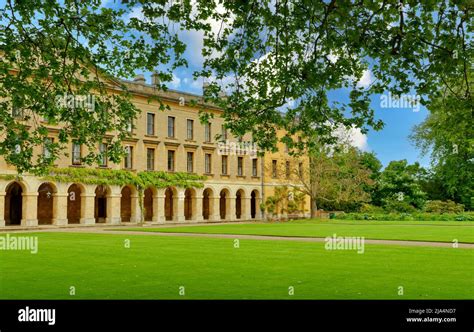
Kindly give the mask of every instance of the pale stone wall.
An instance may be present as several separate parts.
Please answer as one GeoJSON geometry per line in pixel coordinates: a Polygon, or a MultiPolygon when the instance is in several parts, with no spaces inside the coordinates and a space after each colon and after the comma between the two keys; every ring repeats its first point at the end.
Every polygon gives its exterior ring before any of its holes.
{"type": "MultiPolygon", "coordinates": [[[[280,142],[277,144],[278,152],[266,152],[263,161],[264,168],[263,189],[263,200],[265,200],[269,197],[275,195],[275,187],[286,187],[291,191],[300,188],[304,191],[303,186],[299,178],[294,176],[294,170],[298,167],[297,163],[302,162],[304,167],[309,167],[308,158],[303,155],[299,158],[292,157],[287,151],[284,143],[280,142]],[[290,177],[287,179],[286,168],[286,164],[287,160],[290,164],[290,177]],[[276,161],[276,174],[273,174],[273,161],[276,161]]],[[[296,213],[297,216],[303,218],[310,218],[310,206],[311,202],[309,196],[305,194],[304,205],[299,213],[296,213]]],[[[288,213],[278,211],[271,217],[279,219],[288,219],[288,213]]],[[[288,205],[288,199],[287,201],[282,202],[279,210],[283,207],[283,210],[286,210],[288,205]]],[[[282,130],[278,130],[276,135],[280,138],[284,136],[285,132],[282,130]]],[[[297,136],[292,139],[294,140],[298,140],[297,136]]]]}
{"type": "MultiPolygon", "coordinates": [[[[131,171],[147,171],[147,148],[155,149],[154,170],[167,171],[167,150],[175,151],[175,171],[187,172],[187,152],[194,152],[193,173],[206,176],[205,187],[192,190],[191,204],[192,216],[191,220],[185,220],[185,189],[173,188],[173,198],[166,203],[165,189],[153,189],[152,204],[153,208],[152,223],[251,220],[261,220],[260,208],[262,189],[261,161],[258,159],[257,176],[252,175],[252,159],[257,157],[243,155],[243,173],[240,177],[237,173],[237,155],[228,155],[228,174],[221,174],[221,157],[218,153],[218,144],[215,136],[221,133],[222,120],[219,110],[210,106],[209,111],[216,114],[211,120],[212,142],[206,142],[204,125],[199,120],[199,108],[191,106],[189,101],[197,96],[172,91],[164,93],[150,86],[136,83],[128,83],[134,94],[134,102],[142,112],[135,122],[131,138],[124,141],[124,145],[133,146],[133,158],[131,171]],[[150,94],[159,94],[170,107],[171,111],[160,111],[156,102],[147,103],[150,94]],[[147,113],[155,114],[155,135],[147,135],[147,113]],[[204,192],[212,191],[208,201],[209,218],[205,221],[203,208],[204,192]],[[175,116],[175,137],[168,137],[168,116],[175,116]],[[187,138],[187,119],[194,120],[192,140],[187,138]],[[211,173],[205,173],[205,153],[211,154],[211,173]],[[166,221],[165,210],[167,204],[172,204],[173,215],[171,220],[166,221]],[[225,217],[221,219],[221,209],[225,204],[225,217]],[[227,195],[221,199],[220,193],[224,191],[227,195]]],[[[59,226],[70,224],[73,219],[84,225],[92,225],[102,222],[114,225],[123,223],[121,216],[127,216],[132,224],[141,220],[141,212],[136,191],[133,187],[125,202],[122,198],[122,188],[118,186],[108,186],[103,193],[96,194],[97,186],[78,183],[80,194],[68,192],[73,183],[49,183],[48,192],[38,191],[44,182],[39,178],[26,174],[19,180],[5,180],[0,178],[0,227],[4,227],[10,216],[10,210],[16,209],[15,215],[21,215],[20,226],[38,226],[38,213],[52,217],[46,223],[59,226]],[[21,194],[16,196],[11,192],[12,185],[21,188],[21,194]],[[80,211],[72,210],[80,207],[80,211]]],[[[69,156],[61,156],[54,166],[63,168],[68,167],[90,167],[99,168],[99,165],[73,165],[71,156],[72,144],[68,149],[69,156]]],[[[0,174],[15,174],[15,169],[7,164],[0,157],[0,174]]],[[[114,164],[109,162],[106,168],[115,169],[124,169],[124,163],[114,164]]],[[[51,138],[57,138],[57,126],[49,126],[51,138]]],[[[251,137],[245,136],[243,140],[251,141],[251,137]]],[[[43,153],[39,146],[36,153],[43,153]]],[[[83,146],[83,155],[87,152],[83,146]]],[[[230,140],[237,140],[229,135],[230,140]]]]}

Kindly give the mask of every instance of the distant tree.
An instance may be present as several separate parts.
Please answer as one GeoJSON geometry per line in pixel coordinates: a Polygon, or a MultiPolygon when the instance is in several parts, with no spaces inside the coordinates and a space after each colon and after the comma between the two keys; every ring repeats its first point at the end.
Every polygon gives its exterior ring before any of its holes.
{"type": "Polygon", "coordinates": [[[391,161],[387,167],[382,172],[379,179],[379,193],[383,206],[406,206],[408,205],[418,209],[423,207],[426,199],[426,195],[423,191],[418,181],[420,171],[422,170],[418,162],[411,165],[409,165],[406,160],[401,160],[399,161],[391,161]]]}
{"type": "Polygon", "coordinates": [[[370,194],[371,198],[371,202],[373,205],[380,206],[382,205],[381,198],[379,194],[379,180],[381,172],[382,167],[382,163],[376,157],[375,153],[371,152],[362,152],[361,155],[361,163],[371,171],[370,179],[372,180],[372,183],[364,186],[364,189],[370,194]]]}
{"type": "Polygon", "coordinates": [[[462,94],[462,86],[454,84],[451,91],[447,91],[443,97],[432,102],[429,108],[429,114],[425,120],[414,128],[411,138],[424,155],[430,154],[432,165],[432,175],[430,184],[438,194],[437,199],[449,199],[462,204],[467,208],[474,209],[474,103],[472,99],[460,104],[452,94],[462,94]]]}
{"type": "Polygon", "coordinates": [[[347,206],[355,204],[359,204],[370,200],[370,195],[364,188],[372,184],[371,173],[370,169],[363,164],[360,152],[355,148],[336,149],[324,147],[307,150],[303,157],[296,155],[289,159],[292,166],[290,169],[290,175],[287,179],[291,186],[309,196],[311,201],[311,218],[317,217],[318,202],[326,206],[347,206]]]}

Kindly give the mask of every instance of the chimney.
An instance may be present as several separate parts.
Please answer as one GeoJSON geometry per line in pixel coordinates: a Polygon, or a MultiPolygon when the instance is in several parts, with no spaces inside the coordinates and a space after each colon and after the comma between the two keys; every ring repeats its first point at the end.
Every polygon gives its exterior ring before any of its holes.
{"type": "Polygon", "coordinates": [[[206,94],[206,92],[210,84],[211,83],[205,82],[203,84],[203,96],[207,95],[206,94]]]}
{"type": "Polygon", "coordinates": [[[155,87],[156,87],[160,86],[160,82],[159,75],[155,70],[151,76],[151,84],[155,87]]]}
{"type": "Polygon", "coordinates": [[[134,82],[138,84],[145,84],[146,81],[145,80],[144,75],[140,74],[138,75],[136,75],[135,79],[134,77],[134,82]]]}
{"type": "Polygon", "coordinates": [[[219,98],[225,99],[226,97],[227,99],[227,95],[225,90],[221,90],[219,93],[219,98]]]}

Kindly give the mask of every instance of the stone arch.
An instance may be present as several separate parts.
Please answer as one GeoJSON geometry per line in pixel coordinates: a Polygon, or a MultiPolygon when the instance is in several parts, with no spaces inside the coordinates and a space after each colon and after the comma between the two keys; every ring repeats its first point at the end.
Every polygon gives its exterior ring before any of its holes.
{"type": "Polygon", "coordinates": [[[245,192],[243,189],[239,189],[236,193],[235,204],[235,208],[236,218],[238,219],[242,219],[242,217],[245,213],[245,206],[244,201],[246,197],[245,196],[245,192]]]}
{"type": "Polygon", "coordinates": [[[37,217],[39,225],[44,225],[53,224],[56,214],[55,207],[57,188],[53,183],[49,182],[44,182],[38,187],[37,210],[37,217]]]}
{"type": "Polygon", "coordinates": [[[157,212],[154,208],[154,198],[157,194],[156,190],[152,187],[149,187],[145,189],[144,194],[143,201],[144,199],[144,220],[147,221],[153,221],[153,217],[157,212]]]}
{"type": "Polygon", "coordinates": [[[191,188],[187,188],[184,193],[184,212],[185,220],[190,220],[194,219],[195,215],[196,207],[196,192],[195,190],[191,188]]]}
{"type": "Polygon", "coordinates": [[[174,220],[177,215],[177,205],[178,193],[175,187],[168,187],[165,191],[165,219],[168,221],[174,220]]]}
{"type": "Polygon", "coordinates": [[[106,223],[108,215],[107,214],[107,209],[109,202],[109,197],[111,193],[110,187],[103,185],[96,186],[95,193],[94,216],[96,223],[106,223]]]}
{"type": "Polygon", "coordinates": [[[229,216],[229,211],[230,205],[229,207],[231,193],[229,189],[225,188],[220,191],[219,209],[220,217],[223,221],[224,220],[229,216]]]}
{"type": "Polygon", "coordinates": [[[68,189],[67,206],[67,216],[68,224],[76,224],[80,223],[82,216],[83,194],[85,190],[84,186],[80,184],[75,183],[70,185],[68,189]]]}
{"type": "Polygon", "coordinates": [[[250,206],[250,213],[251,219],[255,219],[257,215],[257,209],[259,209],[258,203],[259,199],[259,191],[255,189],[251,191],[250,206]]]}
{"type": "Polygon", "coordinates": [[[214,192],[212,188],[205,188],[203,192],[203,197],[202,201],[203,207],[202,206],[203,215],[203,219],[205,220],[209,220],[210,218],[214,213],[213,208],[214,210],[213,198],[214,200],[214,192]]]}
{"type": "Polygon", "coordinates": [[[24,204],[23,199],[23,195],[26,191],[26,187],[22,182],[15,181],[8,184],[5,189],[6,195],[5,195],[4,218],[6,226],[13,225],[20,225],[23,218],[23,210],[24,204]]]}
{"type": "Polygon", "coordinates": [[[130,222],[132,219],[132,214],[133,210],[132,205],[132,194],[133,196],[135,190],[132,186],[128,185],[126,185],[121,189],[120,206],[120,211],[121,221],[124,222],[130,222]]]}

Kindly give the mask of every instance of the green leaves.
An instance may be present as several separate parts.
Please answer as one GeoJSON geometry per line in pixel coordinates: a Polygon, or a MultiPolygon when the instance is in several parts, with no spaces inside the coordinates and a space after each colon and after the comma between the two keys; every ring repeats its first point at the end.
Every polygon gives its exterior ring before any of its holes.
{"type": "MultiPolygon", "coordinates": [[[[126,88],[115,79],[129,79],[137,73],[157,71],[162,81],[169,80],[174,69],[188,64],[183,56],[186,46],[178,37],[178,32],[184,29],[202,32],[204,36],[203,46],[204,67],[193,75],[212,81],[205,99],[221,107],[230,129],[239,136],[250,131],[262,150],[274,150],[278,140],[275,133],[277,128],[311,137],[317,134],[321,141],[332,142],[336,126],[382,129],[383,124],[374,117],[370,97],[384,92],[396,95],[407,93],[419,95],[423,105],[428,105],[449,90],[455,104],[472,103],[472,88],[469,84],[470,70],[474,56],[472,6],[471,1],[404,1],[401,7],[399,1],[310,1],[306,0],[198,1],[184,0],[170,4],[166,1],[152,2],[133,0],[114,4],[111,8],[102,8],[100,1],[85,2],[73,0],[16,2],[8,0],[0,11],[0,55],[4,59],[0,64],[0,132],[5,134],[0,142],[0,153],[21,172],[43,168],[40,160],[34,160],[33,149],[43,142],[46,125],[40,121],[45,117],[63,126],[59,151],[63,150],[67,142],[76,139],[89,146],[101,140],[106,133],[117,132],[109,144],[116,145],[126,136],[125,126],[140,112],[131,102],[126,88]],[[56,95],[96,96],[94,113],[83,107],[60,107],[54,102],[56,95]],[[26,116],[22,121],[11,115],[17,109],[24,111],[26,116]],[[330,94],[338,94],[337,102],[331,101],[330,94]],[[124,93],[121,97],[112,96],[111,91],[124,93]],[[21,145],[21,154],[11,147],[21,145]]],[[[108,157],[116,161],[124,152],[114,148],[108,157]]]]}
{"type": "Polygon", "coordinates": [[[42,176],[45,180],[59,182],[92,184],[99,185],[117,185],[121,186],[128,185],[133,185],[143,189],[150,187],[161,188],[166,188],[172,186],[184,188],[199,188],[203,187],[202,181],[206,178],[194,174],[182,173],[170,173],[158,171],[152,171],[134,173],[129,171],[119,170],[108,170],[80,168],[49,168],[46,175],[42,176]]]}
{"type": "MultiPolygon", "coordinates": [[[[262,0],[247,2],[224,2],[222,14],[216,13],[217,18],[231,14],[232,20],[226,22],[227,30],[206,34],[204,54],[211,54],[218,49],[220,56],[206,58],[203,76],[215,79],[216,85],[231,94],[226,100],[219,99],[219,88],[207,97],[224,108],[226,119],[240,119],[229,124],[233,132],[252,131],[262,148],[272,148],[276,143],[270,127],[276,126],[292,132],[298,131],[311,137],[316,130],[322,140],[331,135],[331,123],[342,124],[348,127],[355,126],[366,129],[370,126],[377,130],[382,128],[382,122],[375,119],[369,96],[385,92],[394,94],[417,93],[425,104],[446,87],[452,78],[466,76],[473,57],[472,28],[472,5],[450,1],[417,2],[408,0],[402,7],[398,1],[307,1],[303,0],[283,1],[262,0]],[[347,94],[349,102],[329,103],[328,94],[337,92],[344,99],[347,94]],[[373,77],[371,83],[361,80],[369,69],[373,77]]],[[[463,100],[471,99],[471,92],[465,83],[463,93],[457,97],[463,100]]]]}
{"type": "Polygon", "coordinates": [[[57,143],[59,148],[51,150],[50,162],[68,152],[66,148],[73,139],[91,148],[83,160],[90,164],[97,159],[97,146],[107,135],[111,149],[108,155],[110,160],[118,162],[125,152],[118,148],[123,138],[127,137],[127,125],[140,111],[131,101],[126,87],[115,78],[129,78],[140,72],[156,70],[164,77],[169,77],[174,68],[186,64],[182,57],[184,47],[167,25],[154,22],[164,11],[164,5],[143,4],[139,1],[133,1],[110,8],[101,8],[101,1],[90,2],[67,0],[63,2],[49,1],[30,1],[27,5],[23,2],[6,1],[4,7],[0,8],[0,55],[3,59],[0,63],[0,131],[2,135],[0,142],[0,154],[21,173],[28,172],[43,172],[48,165],[42,155],[37,153],[53,125],[61,126],[57,143]],[[129,18],[137,5],[143,6],[143,10],[152,12],[150,18],[129,18]],[[84,98],[94,100],[86,105],[79,101],[84,98]],[[20,117],[14,115],[18,109],[24,115],[20,117]],[[57,102],[62,98],[67,98],[67,103],[57,102]]]}

